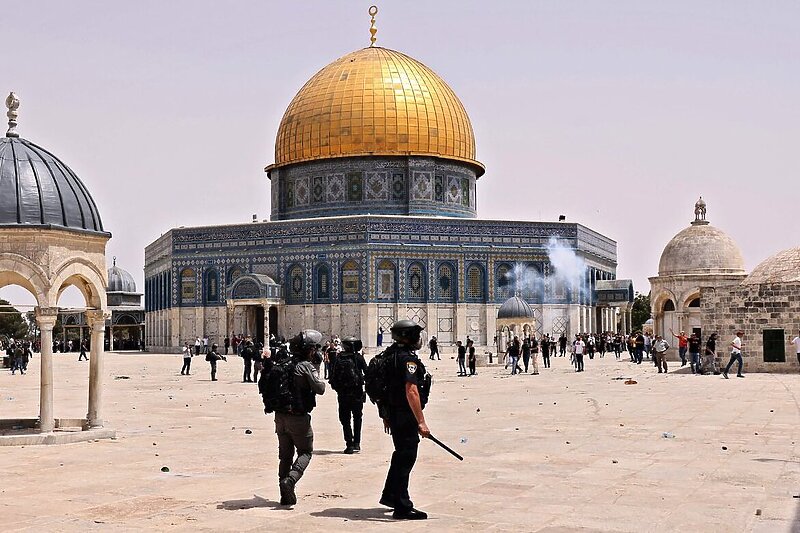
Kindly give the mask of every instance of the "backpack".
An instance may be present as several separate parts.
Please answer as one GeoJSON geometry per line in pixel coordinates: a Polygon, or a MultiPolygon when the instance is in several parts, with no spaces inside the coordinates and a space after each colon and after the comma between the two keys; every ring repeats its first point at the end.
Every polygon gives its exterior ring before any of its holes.
{"type": "Polygon", "coordinates": [[[274,361],[267,370],[263,371],[258,383],[258,387],[264,403],[266,413],[280,412],[281,413],[290,413],[295,402],[294,379],[294,374],[296,363],[293,358],[289,357],[278,361],[274,361]]]}
{"type": "Polygon", "coordinates": [[[388,404],[390,387],[391,373],[396,364],[396,358],[393,350],[388,349],[374,356],[369,362],[365,376],[365,390],[370,399],[373,404],[384,405],[388,404]]]}
{"type": "Polygon", "coordinates": [[[363,382],[363,378],[357,366],[355,358],[356,354],[340,354],[336,360],[330,380],[331,387],[340,395],[351,396],[361,396],[363,382]]]}

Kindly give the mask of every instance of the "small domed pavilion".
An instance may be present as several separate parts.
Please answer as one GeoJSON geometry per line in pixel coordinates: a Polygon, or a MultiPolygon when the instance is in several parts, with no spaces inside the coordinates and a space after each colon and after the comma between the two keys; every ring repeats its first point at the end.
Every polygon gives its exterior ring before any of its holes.
{"type": "Polygon", "coordinates": [[[19,136],[16,130],[19,104],[18,98],[12,92],[6,100],[9,127],[5,137],[0,139],[0,286],[17,285],[27,289],[36,299],[36,320],[40,331],[41,347],[40,402],[38,419],[0,419],[0,444],[34,444],[77,441],[107,436],[114,433],[103,429],[101,412],[103,363],[103,336],[105,327],[106,295],[105,249],[111,234],[105,231],[97,208],[85,185],[67,165],[49,151],[19,136]],[[89,367],[88,410],[85,420],[56,418],[53,403],[53,386],[54,380],[52,358],[53,331],[58,315],[58,303],[61,293],[70,285],[77,287],[85,298],[85,316],[91,332],[92,343],[89,367]],[[58,431],[79,422],[84,432],[58,431]]]}
{"type": "Polygon", "coordinates": [[[649,278],[651,285],[651,314],[654,319],[653,332],[671,339],[670,328],[677,334],[682,330],[689,334],[693,331],[700,333],[701,324],[700,307],[700,288],[704,286],[722,286],[740,283],[746,276],[742,254],[737,244],[726,233],[712,225],[706,219],[707,203],[701,197],[695,205],[695,220],[686,228],[673,237],[663,250],[659,263],[658,276],[649,278]]]}

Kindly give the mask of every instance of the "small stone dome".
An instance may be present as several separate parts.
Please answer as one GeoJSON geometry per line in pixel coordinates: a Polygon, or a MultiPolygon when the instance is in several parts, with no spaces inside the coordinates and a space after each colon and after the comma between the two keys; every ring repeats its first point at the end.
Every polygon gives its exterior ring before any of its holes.
{"type": "Polygon", "coordinates": [[[15,129],[19,100],[12,92],[6,100],[9,119],[9,129],[5,137],[0,138],[0,227],[18,226],[74,229],[105,234],[97,207],[86,187],[72,170],[49,151],[29,141],[19,137],[15,129]]]}
{"type": "Polygon", "coordinates": [[[117,292],[136,293],[136,286],[133,276],[128,271],[116,266],[116,261],[115,259],[112,267],[108,269],[108,281],[107,292],[117,292]]]}
{"type": "Polygon", "coordinates": [[[533,319],[534,313],[530,305],[518,296],[514,296],[503,303],[498,311],[497,319],[533,319]]]}
{"type": "Polygon", "coordinates": [[[680,232],[667,244],[662,253],[659,264],[659,276],[665,276],[687,274],[745,274],[744,261],[739,248],[732,238],[719,229],[709,224],[695,223],[680,232]]]}
{"type": "Polygon", "coordinates": [[[800,247],[794,247],[780,252],[772,256],[760,263],[742,283],[744,285],[749,285],[783,283],[796,283],[800,282],[800,247]]]}

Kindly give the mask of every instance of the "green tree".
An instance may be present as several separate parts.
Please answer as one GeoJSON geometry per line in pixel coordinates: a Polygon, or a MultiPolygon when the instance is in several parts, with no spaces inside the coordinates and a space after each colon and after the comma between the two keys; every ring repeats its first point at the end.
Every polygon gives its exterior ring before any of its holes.
{"type": "Polygon", "coordinates": [[[643,325],[651,316],[650,293],[645,295],[641,293],[637,292],[634,299],[632,310],[632,331],[637,331],[641,330],[643,325]]]}
{"type": "Polygon", "coordinates": [[[15,338],[26,338],[28,331],[28,324],[21,313],[15,307],[8,307],[10,302],[0,299],[0,328],[0,335],[15,338]]]}

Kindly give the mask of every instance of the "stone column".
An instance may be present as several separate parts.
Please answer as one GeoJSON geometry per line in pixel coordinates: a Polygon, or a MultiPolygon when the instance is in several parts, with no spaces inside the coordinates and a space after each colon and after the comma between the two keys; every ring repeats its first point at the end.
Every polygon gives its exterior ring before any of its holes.
{"type": "Polygon", "coordinates": [[[106,318],[102,310],[86,311],[87,321],[90,327],[91,335],[89,390],[87,421],[88,428],[98,428],[103,427],[103,421],[101,417],[103,371],[103,365],[105,322],[106,318]]]}
{"type": "Polygon", "coordinates": [[[57,320],[58,308],[42,308],[36,307],[36,318],[40,333],[40,341],[41,345],[40,354],[41,373],[40,378],[40,432],[53,432],[55,425],[53,406],[53,370],[52,366],[53,346],[53,329],[57,320]]]}

